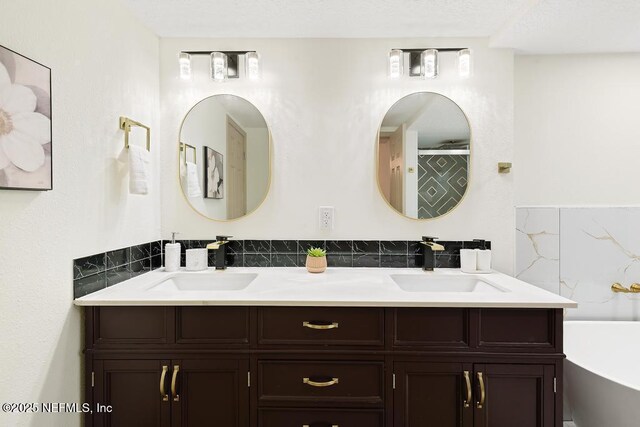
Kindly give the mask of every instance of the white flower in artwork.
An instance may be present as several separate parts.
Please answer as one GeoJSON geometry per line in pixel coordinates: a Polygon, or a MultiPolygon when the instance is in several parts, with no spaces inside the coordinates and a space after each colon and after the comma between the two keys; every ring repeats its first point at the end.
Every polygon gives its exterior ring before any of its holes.
{"type": "Polygon", "coordinates": [[[42,145],[51,142],[50,119],[39,113],[35,112],[37,104],[37,97],[30,88],[12,83],[9,75],[4,65],[0,62],[0,171],[11,164],[25,171],[34,172],[45,164],[45,152],[42,145]]]}

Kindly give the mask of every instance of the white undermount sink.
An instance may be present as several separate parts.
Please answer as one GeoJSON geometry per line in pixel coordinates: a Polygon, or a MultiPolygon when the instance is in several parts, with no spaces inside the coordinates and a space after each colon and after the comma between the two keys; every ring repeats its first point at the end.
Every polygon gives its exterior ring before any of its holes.
{"type": "Polygon", "coordinates": [[[247,288],[252,281],[257,277],[257,273],[229,273],[213,272],[211,273],[178,273],[149,288],[149,291],[177,291],[181,292],[188,291],[238,291],[247,288]]]}
{"type": "Polygon", "coordinates": [[[505,290],[479,278],[474,276],[460,276],[440,277],[405,274],[393,274],[389,276],[403,291],[410,292],[463,292],[484,293],[505,292],[505,290]]]}

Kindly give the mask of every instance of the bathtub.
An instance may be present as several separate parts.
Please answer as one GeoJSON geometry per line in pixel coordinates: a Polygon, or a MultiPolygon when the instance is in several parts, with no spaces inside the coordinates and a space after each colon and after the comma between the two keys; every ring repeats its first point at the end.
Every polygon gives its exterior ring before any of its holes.
{"type": "Polygon", "coordinates": [[[566,321],[564,325],[564,351],[567,357],[564,367],[565,402],[577,427],[640,427],[640,322],[604,321],[566,321]]]}

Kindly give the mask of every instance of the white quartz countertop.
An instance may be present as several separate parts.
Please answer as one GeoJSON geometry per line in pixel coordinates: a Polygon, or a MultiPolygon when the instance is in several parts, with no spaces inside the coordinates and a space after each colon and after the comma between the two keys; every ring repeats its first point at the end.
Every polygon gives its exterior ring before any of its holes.
{"type": "Polygon", "coordinates": [[[316,274],[308,273],[305,268],[231,268],[221,271],[210,269],[199,272],[187,272],[183,270],[170,273],[160,269],[136,277],[80,298],[75,299],[74,304],[81,306],[113,306],[132,305],[179,306],[194,305],[243,306],[355,306],[388,307],[449,307],[576,308],[577,303],[504,274],[496,272],[475,275],[462,273],[459,269],[437,269],[433,272],[426,272],[418,269],[356,268],[328,268],[325,273],[316,274]],[[477,281],[482,283],[480,287],[491,285],[492,292],[430,291],[414,291],[403,290],[392,278],[400,276],[409,281],[422,280],[447,284],[456,282],[467,284],[477,281]],[[187,275],[213,283],[219,278],[227,282],[241,281],[249,274],[256,274],[255,279],[246,287],[236,290],[200,289],[197,284],[185,291],[172,286],[167,286],[169,279],[183,278],[187,275]]]}

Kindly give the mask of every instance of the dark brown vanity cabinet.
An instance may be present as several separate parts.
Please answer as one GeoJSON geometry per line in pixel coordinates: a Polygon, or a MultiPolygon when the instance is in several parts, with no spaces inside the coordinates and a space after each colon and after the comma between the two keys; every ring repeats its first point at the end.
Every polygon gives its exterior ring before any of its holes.
{"type": "Polygon", "coordinates": [[[115,427],[127,426],[150,427],[197,427],[209,425],[236,427],[249,427],[249,390],[247,379],[249,364],[248,360],[238,359],[176,359],[170,360],[100,359],[93,362],[94,389],[93,394],[93,402],[111,406],[112,411],[93,415],[94,426],[115,427]]]}
{"type": "MultiPolygon", "coordinates": [[[[476,377],[483,376],[477,383],[474,411],[474,427],[508,426],[529,427],[548,427],[556,425],[554,408],[556,397],[554,391],[554,383],[555,369],[553,365],[481,364],[474,366],[474,373],[476,377]]],[[[558,411],[563,410],[559,406],[558,411]]]]}
{"type": "Polygon", "coordinates": [[[433,426],[472,427],[514,426],[523,427],[550,427],[555,425],[555,396],[553,383],[555,369],[553,365],[472,364],[467,363],[398,363],[393,366],[396,377],[396,387],[394,391],[394,426],[412,427],[433,426]]]}
{"type": "Polygon", "coordinates": [[[307,307],[86,307],[86,399],[94,404],[111,405],[113,411],[87,414],[86,426],[135,427],[215,426],[242,427],[558,427],[562,425],[561,377],[562,373],[562,310],[556,309],[396,308],[307,307]]]}
{"type": "Polygon", "coordinates": [[[473,426],[472,386],[471,379],[473,365],[461,363],[443,363],[399,362],[394,364],[395,385],[394,392],[394,410],[393,425],[411,427],[436,426],[467,427],[473,426]]]}

